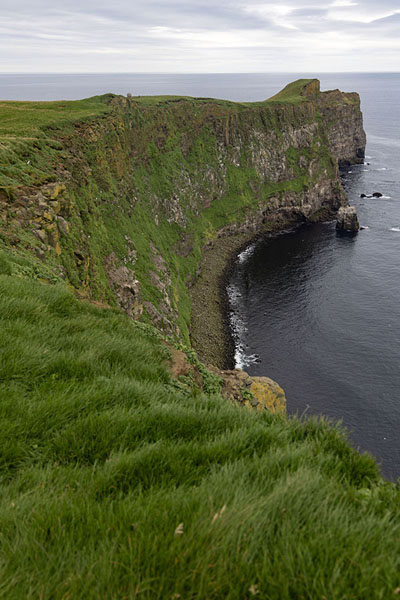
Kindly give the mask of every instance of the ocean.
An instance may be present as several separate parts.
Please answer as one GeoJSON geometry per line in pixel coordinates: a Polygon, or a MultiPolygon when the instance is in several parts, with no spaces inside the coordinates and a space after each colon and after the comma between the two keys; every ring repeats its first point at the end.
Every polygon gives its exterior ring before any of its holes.
{"type": "Polygon", "coordinates": [[[354,445],[375,455],[386,478],[393,479],[400,477],[400,127],[400,74],[392,73],[296,73],[262,74],[162,75],[150,74],[36,75],[0,75],[0,99],[35,100],[76,99],[109,92],[138,95],[171,94],[223,98],[238,101],[258,101],[270,97],[289,82],[300,77],[319,77],[322,89],[338,88],[344,91],[357,91],[360,95],[367,137],[366,164],[350,167],[343,175],[343,182],[351,204],[357,205],[360,223],[366,228],[353,237],[336,235],[334,223],[306,225],[294,231],[258,241],[238,257],[228,289],[233,311],[232,330],[236,347],[236,363],[254,375],[267,375],[278,381],[286,392],[289,413],[324,415],[335,421],[340,420],[349,430],[354,445]],[[379,199],[361,199],[359,194],[380,191],[384,196],[379,199]]]}

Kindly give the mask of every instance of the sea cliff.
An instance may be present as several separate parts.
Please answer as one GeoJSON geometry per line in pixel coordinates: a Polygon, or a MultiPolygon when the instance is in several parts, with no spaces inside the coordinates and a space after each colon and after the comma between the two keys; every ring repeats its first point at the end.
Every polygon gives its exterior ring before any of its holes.
{"type": "MultiPolygon", "coordinates": [[[[339,178],[338,164],[359,161],[364,152],[365,142],[358,94],[337,92],[320,92],[318,80],[298,80],[268,101],[248,104],[214,100],[173,97],[127,98],[110,95],[73,103],[2,103],[4,134],[1,150],[4,164],[0,181],[0,221],[3,243],[11,245],[18,254],[36,256],[35,269],[49,273],[50,279],[66,279],[83,297],[119,306],[131,316],[151,323],[165,333],[189,342],[191,315],[188,289],[198,275],[204,248],[218,238],[235,233],[254,233],[281,227],[306,219],[315,220],[332,215],[346,200],[339,178]],[[13,131],[13,124],[19,119],[18,131],[13,131]]],[[[202,350],[194,323],[192,340],[202,350]]]]}
{"type": "Polygon", "coordinates": [[[82,599],[102,598],[195,599],[389,598],[399,593],[400,492],[398,486],[382,480],[375,459],[352,448],[343,430],[323,419],[286,417],[283,390],[267,377],[251,378],[241,371],[226,372],[208,363],[209,348],[201,348],[202,339],[210,334],[213,346],[219,337],[205,309],[200,320],[198,284],[209,267],[202,260],[208,250],[220,257],[221,270],[235,247],[250,237],[301,221],[330,217],[346,202],[337,166],[362,159],[365,140],[357,94],[320,93],[318,80],[299,80],[265,103],[241,104],[205,98],[103,96],[75,102],[30,103],[0,102],[0,595],[5,598],[82,599]],[[220,252],[220,241],[233,241],[220,252]]]}

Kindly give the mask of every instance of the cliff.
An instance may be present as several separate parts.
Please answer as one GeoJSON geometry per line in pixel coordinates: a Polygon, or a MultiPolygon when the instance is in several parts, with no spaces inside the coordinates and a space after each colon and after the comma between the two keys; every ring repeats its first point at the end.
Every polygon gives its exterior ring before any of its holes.
{"type": "Polygon", "coordinates": [[[346,202],[338,174],[338,163],[359,160],[365,145],[358,95],[335,92],[320,93],[318,80],[299,80],[268,101],[250,104],[177,97],[125,98],[110,95],[77,102],[33,103],[2,103],[2,143],[0,149],[3,167],[0,182],[0,232],[3,242],[21,256],[36,257],[33,270],[45,278],[67,280],[83,297],[120,306],[134,318],[140,317],[166,333],[189,342],[190,304],[187,288],[197,275],[204,246],[220,236],[240,231],[253,232],[280,227],[299,220],[325,218],[346,202]]]}
{"type": "MultiPolygon", "coordinates": [[[[286,417],[282,389],[266,377],[251,378],[242,372],[207,368],[190,345],[194,317],[193,283],[199,279],[205,249],[218,248],[219,241],[249,236],[305,219],[325,218],[346,202],[338,174],[338,163],[358,159],[364,143],[357,95],[320,92],[317,80],[300,80],[267,102],[240,104],[203,98],[126,98],[110,95],[74,102],[0,103],[0,595],[5,598],[82,599],[112,598],[193,599],[389,598],[399,593],[400,488],[382,479],[374,459],[351,448],[342,429],[322,419],[286,417]]],[[[214,329],[204,313],[203,330],[214,329]]]]}

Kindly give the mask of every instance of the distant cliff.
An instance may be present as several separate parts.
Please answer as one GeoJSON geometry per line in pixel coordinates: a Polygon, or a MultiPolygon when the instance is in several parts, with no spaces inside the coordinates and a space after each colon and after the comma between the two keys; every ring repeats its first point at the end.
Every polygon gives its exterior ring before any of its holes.
{"type": "Polygon", "coordinates": [[[239,231],[251,233],[276,228],[305,219],[316,220],[332,215],[346,200],[339,177],[338,165],[363,160],[365,142],[358,94],[320,91],[318,80],[298,80],[269,100],[255,103],[235,103],[205,98],[163,97],[141,97],[131,98],[109,95],[76,102],[28,103],[2,102],[0,205],[0,232],[2,244],[10,248],[23,259],[29,255],[32,276],[53,281],[66,279],[82,297],[119,306],[132,316],[152,323],[164,332],[188,342],[191,312],[187,288],[197,277],[204,247],[220,236],[239,231]]]}

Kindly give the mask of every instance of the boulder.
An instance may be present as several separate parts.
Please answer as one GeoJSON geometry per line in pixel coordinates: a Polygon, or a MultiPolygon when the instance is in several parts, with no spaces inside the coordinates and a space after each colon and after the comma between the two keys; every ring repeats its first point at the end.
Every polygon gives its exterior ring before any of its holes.
{"type": "Polygon", "coordinates": [[[382,197],[383,195],[382,193],[378,192],[373,192],[372,196],[378,198],[382,197]]]}
{"type": "Polygon", "coordinates": [[[340,207],[337,214],[337,221],[336,226],[337,230],[341,231],[356,232],[359,230],[359,225],[356,208],[353,206],[348,206],[344,207],[340,207]]]}
{"type": "Polygon", "coordinates": [[[286,401],[285,394],[281,387],[274,381],[267,377],[254,377],[249,375],[244,371],[239,369],[229,370],[220,370],[208,364],[208,368],[222,379],[222,385],[221,392],[224,398],[248,408],[260,411],[266,410],[272,413],[286,415],[286,401]]]}

